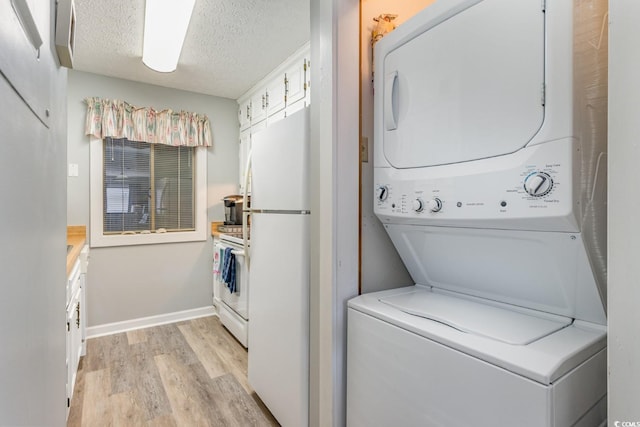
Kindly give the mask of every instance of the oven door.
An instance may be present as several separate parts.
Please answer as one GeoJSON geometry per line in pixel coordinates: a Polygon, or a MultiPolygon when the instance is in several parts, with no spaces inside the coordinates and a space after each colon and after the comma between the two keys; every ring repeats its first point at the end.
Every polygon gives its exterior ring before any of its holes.
{"type": "Polygon", "coordinates": [[[220,299],[228,308],[244,319],[248,321],[248,287],[249,277],[245,260],[245,250],[240,246],[224,242],[220,245],[224,248],[229,247],[233,249],[232,253],[235,257],[236,267],[236,287],[235,292],[231,293],[226,283],[220,279],[220,299]]]}

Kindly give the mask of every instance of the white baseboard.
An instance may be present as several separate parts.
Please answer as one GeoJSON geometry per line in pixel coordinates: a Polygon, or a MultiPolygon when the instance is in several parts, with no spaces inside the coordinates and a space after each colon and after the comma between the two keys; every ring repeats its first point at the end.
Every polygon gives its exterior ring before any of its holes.
{"type": "Polygon", "coordinates": [[[135,330],[155,326],[209,316],[216,315],[216,311],[213,305],[199,308],[140,318],[88,327],[87,326],[86,333],[87,339],[135,330]]]}

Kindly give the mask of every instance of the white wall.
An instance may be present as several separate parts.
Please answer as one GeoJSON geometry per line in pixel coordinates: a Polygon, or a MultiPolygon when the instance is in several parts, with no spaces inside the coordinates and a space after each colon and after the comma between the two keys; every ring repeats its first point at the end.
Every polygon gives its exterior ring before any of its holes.
{"type": "Polygon", "coordinates": [[[0,346],[0,426],[63,426],[65,422],[66,399],[65,338],[66,224],[66,181],[65,172],[66,150],[66,70],[58,67],[52,40],[55,2],[51,1],[28,2],[43,41],[39,61],[35,62],[35,50],[26,44],[26,37],[8,1],[0,4],[0,84],[0,128],[2,135],[0,146],[0,346]],[[48,127],[39,121],[3,75],[12,75],[11,83],[22,89],[39,85],[44,89],[36,94],[36,98],[49,110],[48,127]],[[31,67],[23,73],[6,73],[20,64],[25,57],[32,59],[31,67]]]}
{"type": "Polygon", "coordinates": [[[373,212],[373,142],[373,98],[371,33],[377,23],[372,19],[383,13],[397,14],[397,18],[393,21],[396,25],[400,25],[412,16],[432,3],[435,0],[362,0],[361,5],[361,80],[361,137],[368,139],[368,161],[362,163],[361,178],[361,292],[365,293],[414,284],[382,225],[373,212]]]}
{"type": "Polygon", "coordinates": [[[640,93],[640,51],[637,44],[640,39],[640,27],[637,22],[640,15],[640,1],[610,0],[609,65],[609,162],[608,259],[608,310],[609,332],[608,346],[609,368],[609,426],[616,426],[615,421],[640,423],[640,265],[638,261],[640,253],[640,223],[638,216],[640,201],[635,192],[638,185],[638,166],[640,162],[640,105],[637,98],[640,93]]]}
{"type": "Polygon", "coordinates": [[[359,0],[311,0],[311,156],[311,269],[310,310],[310,426],[340,426],[345,424],[346,402],[346,302],[358,293],[358,44],[359,0]]]}
{"type": "MultiPolygon", "coordinates": [[[[101,248],[92,248],[88,277],[88,327],[202,307],[211,305],[212,282],[212,242],[209,231],[205,242],[101,248]]],[[[213,147],[208,148],[208,203],[207,212],[208,222],[224,220],[222,197],[237,192],[238,162],[238,136],[237,103],[233,100],[166,88],[70,70],[68,89],[68,163],[79,163],[79,177],[68,177],[68,225],[89,224],[89,144],[84,132],[86,105],[83,100],[88,97],[99,97],[124,100],[134,105],[192,111],[207,115],[212,123],[213,147]]]]}

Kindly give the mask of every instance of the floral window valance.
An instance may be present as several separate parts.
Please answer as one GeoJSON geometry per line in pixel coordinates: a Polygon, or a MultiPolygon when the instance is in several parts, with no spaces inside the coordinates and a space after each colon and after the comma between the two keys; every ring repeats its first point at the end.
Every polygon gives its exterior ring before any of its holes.
{"type": "Polygon", "coordinates": [[[137,107],[123,101],[97,98],[86,98],[87,112],[85,134],[101,139],[109,137],[114,138],[124,138],[135,141],[176,146],[188,146],[192,147],[203,146],[207,147],[211,146],[211,131],[208,116],[184,111],[176,112],[169,109],[161,111],[148,107],[137,107]]]}

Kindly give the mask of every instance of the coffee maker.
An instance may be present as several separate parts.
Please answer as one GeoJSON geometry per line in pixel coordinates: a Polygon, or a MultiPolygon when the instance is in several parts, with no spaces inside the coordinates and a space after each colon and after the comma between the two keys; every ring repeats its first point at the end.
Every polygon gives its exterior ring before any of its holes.
{"type": "Polygon", "coordinates": [[[223,198],[224,205],[225,209],[225,216],[224,225],[242,225],[243,219],[243,211],[244,199],[242,195],[231,195],[223,198]]]}

